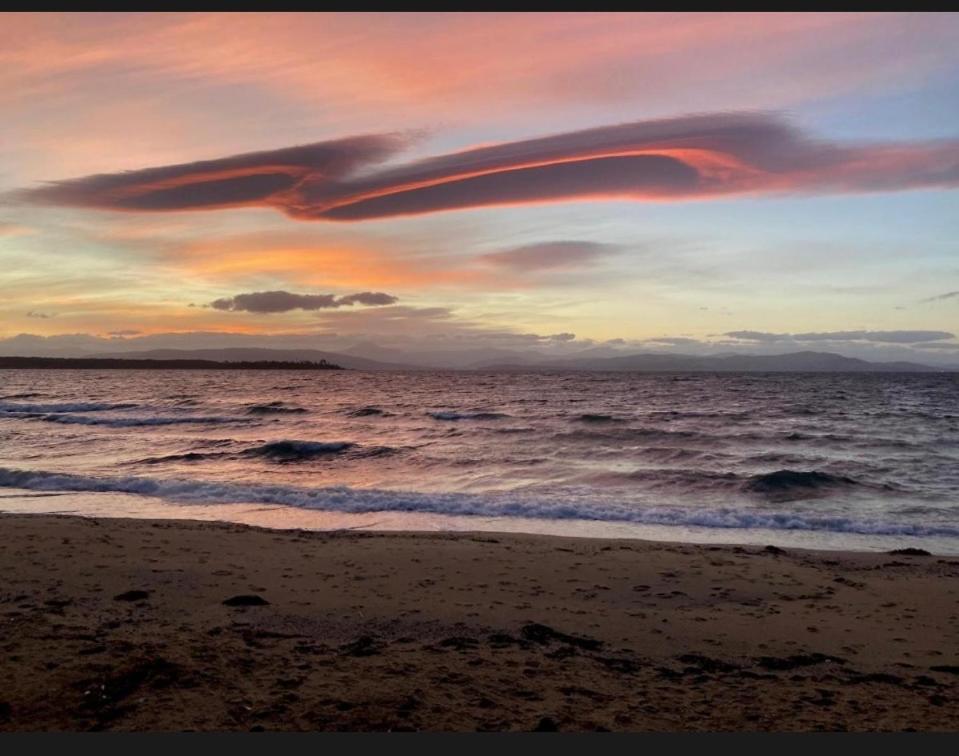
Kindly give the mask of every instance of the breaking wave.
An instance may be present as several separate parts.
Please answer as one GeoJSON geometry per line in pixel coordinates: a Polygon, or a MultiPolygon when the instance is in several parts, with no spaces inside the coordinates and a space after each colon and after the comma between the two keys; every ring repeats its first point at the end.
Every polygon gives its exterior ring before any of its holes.
{"type": "Polygon", "coordinates": [[[704,509],[666,506],[650,507],[599,501],[576,501],[491,494],[431,493],[354,489],[347,487],[311,488],[277,485],[225,483],[184,479],[163,479],[144,477],[99,477],[61,473],[0,468],[0,486],[41,491],[80,492],[116,492],[155,497],[186,504],[214,504],[255,503],[351,513],[367,513],[383,511],[415,512],[467,516],[499,516],[565,520],[594,520],[656,525],[740,529],[766,529],[908,536],[959,536],[959,526],[900,522],[894,520],[729,508],[704,509]]]}
{"type": "MultiPolygon", "coordinates": [[[[786,469],[764,474],[745,475],[727,471],[716,471],[704,469],[677,469],[657,467],[615,472],[610,471],[588,476],[588,480],[595,484],[623,485],[629,483],[641,483],[650,490],[673,490],[686,493],[695,492],[710,494],[738,491],[758,497],[770,502],[786,502],[822,498],[857,489],[878,492],[895,490],[891,485],[867,483],[845,476],[818,471],[797,471],[786,469]]],[[[686,456],[677,452],[685,451],[664,449],[673,452],[679,461],[686,456]]]]}

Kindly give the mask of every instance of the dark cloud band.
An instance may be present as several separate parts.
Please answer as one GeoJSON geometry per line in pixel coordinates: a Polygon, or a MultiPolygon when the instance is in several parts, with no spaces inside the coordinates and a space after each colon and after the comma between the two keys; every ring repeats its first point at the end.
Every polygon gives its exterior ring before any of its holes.
{"type": "Polygon", "coordinates": [[[271,203],[309,177],[324,176],[327,180],[351,173],[361,166],[382,161],[405,146],[405,140],[397,135],[362,136],[270,151],[250,153],[218,159],[111,174],[102,174],[53,183],[19,193],[20,198],[37,203],[121,210],[164,211],[263,205],[271,203]]]}
{"type": "Polygon", "coordinates": [[[959,186],[959,140],[904,144],[840,145],[814,140],[769,115],[721,113],[610,126],[472,149],[373,171],[369,168],[392,156],[407,143],[397,135],[365,136],[201,162],[68,180],[18,192],[19,199],[30,202],[130,211],[163,211],[250,206],[271,206],[297,219],[352,221],[497,205],[555,202],[579,199],[684,200],[736,194],[849,193],[959,186]]]}
{"type": "Polygon", "coordinates": [[[214,309],[225,311],[239,311],[263,314],[281,313],[299,309],[309,311],[331,309],[358,304],[369,306],[391,305],[399,299],[383,292],[362,292],[340,297],[330,294],[298,294],[279,290],[271,291],[246,293],[215,300],[208,305],[214,309]]]}

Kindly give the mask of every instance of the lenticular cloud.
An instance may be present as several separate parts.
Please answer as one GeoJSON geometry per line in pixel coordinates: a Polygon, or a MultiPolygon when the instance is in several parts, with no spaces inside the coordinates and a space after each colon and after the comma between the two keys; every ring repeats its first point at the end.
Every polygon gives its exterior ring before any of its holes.
{"type": "Polygon", "coordinates": [[[768,115],[723,113],[607,126],[527,140],[497,144],[374,169],[396,155],[408,142],[398,135],[363,136],[193,163],[71,179],[17,192],[19,199],[29,202],[128,211],[166,211],[250,206],[273,207],[298,220],[355,221],[489,206],[583,200],[683,201],[740,194],[853,193],[957,186],[959,182],[959,141],[863,145],[835,144],[810,138],[780,119],[768,115]]]}

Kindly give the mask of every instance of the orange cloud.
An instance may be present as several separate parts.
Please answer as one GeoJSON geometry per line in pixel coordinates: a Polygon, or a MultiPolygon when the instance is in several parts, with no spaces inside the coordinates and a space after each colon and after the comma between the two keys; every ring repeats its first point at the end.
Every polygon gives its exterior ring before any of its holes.
{"type": "Polygon", "coordinates": [[[347,289],[420,289],[425,285],[462,284],[479,283],[486,274],[482,271],[467,269],[449,257],[397,254],[387,248],[378,249],[360,245],[352,241],[316,240],[308,236],[257,233],[189,242],[166,250],[166,266],[192,278],[200,278],[218,284],[256,280],[290,281],[302,286],[347,289]]]}

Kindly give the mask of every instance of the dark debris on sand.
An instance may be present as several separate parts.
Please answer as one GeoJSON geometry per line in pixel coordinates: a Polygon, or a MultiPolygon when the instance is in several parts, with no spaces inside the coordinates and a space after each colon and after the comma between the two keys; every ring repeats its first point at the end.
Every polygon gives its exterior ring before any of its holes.
{"type": "Polygon", "coordinates": [[[150,658],[146,659],[136,659],[114,669],[108,675],[80,682],[77,686],[82,692],[81,709],[87,711],[102,723],[115,719],[128,711],[127,700],[137,693],[160,690],[175,685],[182,687],[191,687],[196,684],[179,665],[162,658],[150,658]]]}
{"type": "Polygon", "coordinates": [[[347,656],[360,657],[371,656],[380,654],[382,649],[382,644],[372,637],[368,636],[363,636],[352,642],[345,645],[341,648],[342,653],[347,656]]]}
{"type": "Polygon", "coordinates": [[[270,603],[260,596],[253,594],[245,594],[231,597],[221,602],[225,605],[233,607],[258,606],[268,605],[270,603]]]}
{"type": "Polygon", "coordinates": [[[114,596],[114,600],[117,601],[133,602],[145,600],[149,599],[150,592],[143,590],[131,590],[114,596]]]}
{"type": "Polygon", "coordinates": [[[596,639],[569,635],[556,630],[548,626],[538,623],[527,623],[521,630],[522,637],[528,641],[539,644],[546,644],[552,642],[559,642],[588,650],[596,650],[602,647],[602,642],[596,639]]]}
{"type": "Polygon", "coordinates": [[[787,657],[774,657],[762,656],[757,661],[759,666],[766,669],[780,671],[786,671],[819,664],[832,663],[842,665],[846,664],[846,660],[842,658],[820,653],[794,655],[787,657]]]}

